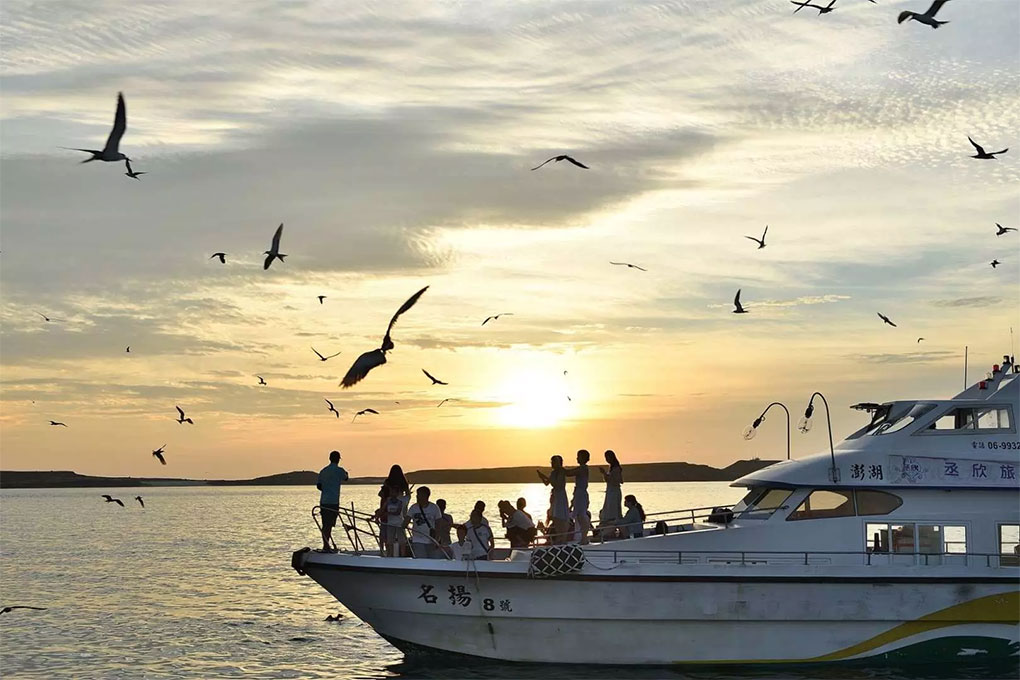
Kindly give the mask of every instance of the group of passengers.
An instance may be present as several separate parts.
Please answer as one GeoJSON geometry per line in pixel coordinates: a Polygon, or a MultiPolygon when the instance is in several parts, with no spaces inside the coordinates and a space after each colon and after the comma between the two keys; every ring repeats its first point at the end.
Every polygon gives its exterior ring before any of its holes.
{"type": "MultiPolygon", "coordinates": [[[[607,450],[604,456],[610,468],[599,468],[606,483],[605,499],[597,527],[592,530],[588,491],[590,453],[582,449],[577,452],[577,468],[564,468],[562,456],[556,455],[551,458],[552,471],[547,475],[538,470],[540,479],[551,488],[549,509],[545,521],[536,523],[526,509],[526,499],[518,498],[515,504],[501,499],[497,505],[501,524],[512,548],[526,548],[541,542],[552,544],[578,543],[587,544],[593,534],[601,540],[640,537],[646,517],[643,509],[632,494],[622,499],[627,513],[621,511],[622,467],[613,451],[607,450]],[[574,479],[572,499],[568,504],[566,488],[568,477],[574,479]]],[[[416,488],[412,503],[412,488],[399,465],[393,465],[379,491],[379,505],[372,517],[378,525],[381,554],[388,557],[453,558],[453,531],[461,555],[473,559],[489,559],[495,546],[494,534],[485,515],[486,503],[480,500],[475,503],[467,521],[459,525],[447,511],[445,498],[431,502],[431,490],[426,486],[416,488]]],[[[322,523],[323,551],[331,552],[331,533],[338,517],[340,484],[349,480],[346,471],[339,466],[340,454],[334,450],[330,455],[330,464],[320,472],[318,486],[321,491],[320,504],[322,523]]]]}

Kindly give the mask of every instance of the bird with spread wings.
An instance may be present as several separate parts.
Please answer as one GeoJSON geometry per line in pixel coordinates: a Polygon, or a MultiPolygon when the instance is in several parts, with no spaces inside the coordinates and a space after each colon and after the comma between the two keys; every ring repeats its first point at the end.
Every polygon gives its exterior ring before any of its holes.
{"type": "Polygon", "coordinates": [[[424,293],[428,290],[429,286],[425,286],[413,295],[399,308],[390,321],[380,347],[362,354],[358,357],[345,375],[340,384],[344,388],[352,387],[366,377],[371,370],[386,363],[386,353],[394,348],[394,344],[391,338],[391,332],[399,317],[413,307],[424,293]]]}

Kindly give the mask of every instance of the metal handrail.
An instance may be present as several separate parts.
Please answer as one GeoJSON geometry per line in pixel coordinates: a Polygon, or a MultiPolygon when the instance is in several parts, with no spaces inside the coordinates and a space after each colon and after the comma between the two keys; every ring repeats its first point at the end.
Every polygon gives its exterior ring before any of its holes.
{"type": "MultiPolygon", "coordinates": [[[[754,565],[766,561],[770,557],[795,557],[799,560],[803,558],[803,565],[810,565],[811,557],[838,556],[855,556],[866,557],[867,566],[873,565],[872,558],[876,556],[897,557],[911,557],[914,565],[918,564],[919,558],[924,557],[924,566],[931,566],[931,558],[958,557],[963,559],[964,566],[971,566],[971,558],[984,558],[985,566],[989,568],[1003,568],[1002,558],[1013,556],[996,553],[951,553],[947,552],[933,553],[909,552],[839,551],[785,551],[751,550],[734,551],[720,550],[684,551],[668,550],[617,550],[593,548],[585,551],[586,556],[594,557],[605,556],[612,556],[612,563],[628,562],[627,557],[640,562],[641,558],[661,560],[665,556],[672,556],[668,563],[682,564],[684,556],[698,558],[718,558],[744,565],[754,565]]],[[[1019,564],[1004,565],[1007,567],[1020,568],[1019,564]]]]}

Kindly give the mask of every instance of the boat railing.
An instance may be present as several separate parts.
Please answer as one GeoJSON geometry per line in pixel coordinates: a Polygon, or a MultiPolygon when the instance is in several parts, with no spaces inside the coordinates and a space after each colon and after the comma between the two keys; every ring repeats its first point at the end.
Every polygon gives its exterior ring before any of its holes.
{"type": "Polygon", "coordinates": [[[616,550],[598,547],[586,549],[585,553],[589,560],[614,564],[635,563],[680,564],[733,564],[745,566],[764,565],[787,565],[818,566],[857,563],[846,558],[861,558],[861,563],[868,566],[888,565],[909,566],[956,566],[1015,567],[1020,566],[1010,560],[1010,556],[994,553],[895,553],[864,551],[779,551],[749,550],[737,551],[715,550],[686,551],[664,550],[637,551],[633,550],[616,550]]]}
{"type": "MultiPolygon", "coordinates": [[[[335,535],[337,526],[343,530],[353,553],[382,553],[382,524],[374,514],[368,514],[356,510],[352,502],[349,507],[340,507],[333,534],[335,535]]],[[[438,548],[448,559],[452,559],[452,554],[430,535],[408,527],[402,529],[409,550],[413,554],[415,539],[427,539],[425,542],[438,548]]],[[[317,505],[312,508],[312,517],[320,533],[322,528],[321,518],[322,512],[321,506],[317,505]]],[[[331,536],[330,541],[332,550],[338,550],[335,538],[331,536]]]]}

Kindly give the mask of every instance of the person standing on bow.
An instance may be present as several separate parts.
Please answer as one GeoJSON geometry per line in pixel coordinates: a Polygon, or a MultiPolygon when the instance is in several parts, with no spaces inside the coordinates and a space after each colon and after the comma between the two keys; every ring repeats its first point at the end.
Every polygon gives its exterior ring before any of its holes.
{"type": "Polygon", "coordinates": [[[407,522],[411,523],[412,532],[411,539],[412,557],[419,558],[441,559],[445,556],[438,543],[438,526],[443,514],[440,508],[435,504],[430,502],[430,489],[426,486],[417,488],[416,497],[416,503],[410,506],[407,511],[407,522]]]}
{"type": "Polygon", "coordinates": [[[604,468],[599,468],[606,484],[604,504],[599,514],[599,527],[612,526],[617,524],[623,515],[621,507],[623,475],[622,468],[614,451],[608,449],[604,455],[609,467],[608,471],[604,468]]]}
{"type": "Polygon", "coordinates": [[[589,499],[588,492],[589,472],[588,463],[590,459],[590,453],[586,450],[582,449],[577,452],[576,457],[578,464],[576,468],[564,470],[566,476],[574,477],[575,480],[572,499],[573,515],[576,529],[579,534],[581,544],[589,544],[591,517],[589,511],[589,499]]]}
{"type": "Polygon", "coordinates": [[[563,467],[563,458],[559,455],[553,455],[550,460],[552,470],[548,476],[539,470],[537,472],[543,483],[551,487],[549,516],[550,518],[551,532],[547,530],[547,535],[552,544],[559,544],[566,543],[569,537],[569,524],[570,514],[566,491],[566,471],[563,467]]]}
{"type": "Polygon", "coordinates": [[[349,475],[339,464],[341,453],[335,450],[330,452],[329,457],[330,463],[319,472],[316,488],[320,490],[320,508],[322,523],[321,533],[323,542],[322,552],[333,552],[331,534],[338,517],[341,484],[349,479],[349,475]]]}

